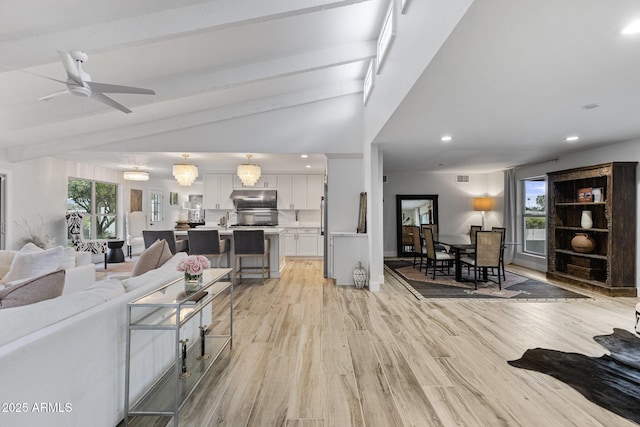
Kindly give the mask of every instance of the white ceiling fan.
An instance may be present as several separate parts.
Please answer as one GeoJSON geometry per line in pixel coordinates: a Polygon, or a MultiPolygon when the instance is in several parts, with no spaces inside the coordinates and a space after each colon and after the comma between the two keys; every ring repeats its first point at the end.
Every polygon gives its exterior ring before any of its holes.
{"type": "Polygon", "coordinates": [[[37,99],[46,101],[60,95],[70,93],[77,96],[90,97],[125,113],[132,113],[129,109],[108,96],[104,93],[119,93],[138,94],[155,95],[155,91],[149,89],[95,82],[91,81],[91,76],[82,69],[82,64],[88,60],[88,56],[85,52],[75,50],[68,52],[62,51],[58,51],[59,56],[66,71],[67,75],[67,81],[63,81],[46,76],[24,70],[18,70],[27,73],[61,83],[66,85],[67,89],[44,96],[37,99]]]}

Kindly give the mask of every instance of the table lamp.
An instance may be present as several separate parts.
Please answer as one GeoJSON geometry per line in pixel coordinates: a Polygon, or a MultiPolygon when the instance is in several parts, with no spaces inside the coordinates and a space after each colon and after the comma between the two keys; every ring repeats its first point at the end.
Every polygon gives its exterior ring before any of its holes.
{"type": "Polygon", "coordinates": [[[492,197],[483,196],[481,197],[475,197],[473,201],[474,211],[481,211],[482,215],[482,230],[484,230],[485,215],[485,211],[491,210],[493,203],[492,197]]]}

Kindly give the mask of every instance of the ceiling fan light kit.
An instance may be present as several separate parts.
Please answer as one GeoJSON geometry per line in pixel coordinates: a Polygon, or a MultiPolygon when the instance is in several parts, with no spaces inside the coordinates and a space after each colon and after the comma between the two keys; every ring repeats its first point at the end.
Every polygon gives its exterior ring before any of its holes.
{"type": "Polygon", "coordinates": [[[183,154],[184,160],[185,158],[185,163],[175,164],[173,166],[173,175],[181,187],[182,186],[191,186],[198,176],[198,170],[197,166],[190,164],[186,163],[187,159],[190,156],[187,154],[183,154]]]}
{"type": "Polygon", "coordinates": [[[253,157],[250,153],[247,155],[248,163],[238,165],[237,170],[237,174],[244,186],[255,186],[261,175],[261,169],[259,165],[251,164],[251,158],[253,157]]]}

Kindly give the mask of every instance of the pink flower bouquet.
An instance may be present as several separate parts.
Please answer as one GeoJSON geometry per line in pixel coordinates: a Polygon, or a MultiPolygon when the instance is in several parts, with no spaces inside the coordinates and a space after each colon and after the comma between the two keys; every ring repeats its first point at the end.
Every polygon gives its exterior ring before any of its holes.
{"type": "Polygon", "coordinates": [[[201,255],[193,255],[185,258],[180,261],[177,267],[177,271],[184,271],[185,275],[192,276],[197,276],[202,274],[204,269],[210,268],[211,266],[209,259],[201,255]]]}

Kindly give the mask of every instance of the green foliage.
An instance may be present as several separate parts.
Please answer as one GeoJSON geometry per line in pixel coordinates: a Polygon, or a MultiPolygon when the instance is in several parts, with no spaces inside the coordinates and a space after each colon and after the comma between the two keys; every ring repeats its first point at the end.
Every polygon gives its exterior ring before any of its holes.
{"type": "Polygon", "coordinates": [[[525,225],[526,229],[545,229],[546,227],[546,218],[542,217],[527,217],[525,220],[525,225]]]}
{"type": "Polygon", "coordinates": [[[96,220],[96,238],[101,239],[116,237],[112,229],[115,224],[117,209],[117,184],[98,182],[73,178],[68,179],[68,191],[67,210],[83,212],[87,214],[83,224],[83,233],[86,238],[91,238],[90,232],[92,219],[96,220]],[[92,192],[95,198],[92,200],[92,192]],[[91,202],[95,199],[95,203],[91,202]]]}

